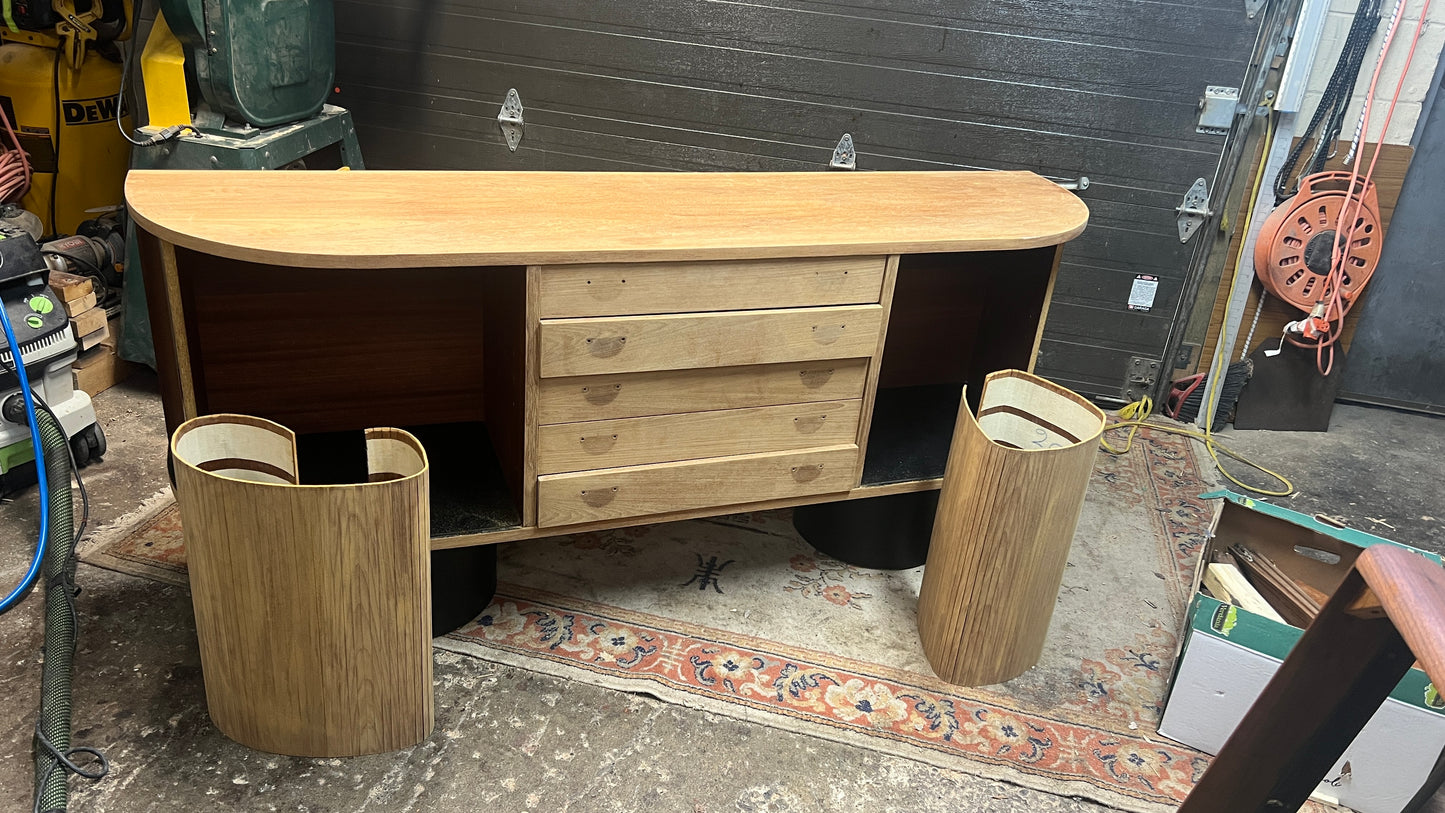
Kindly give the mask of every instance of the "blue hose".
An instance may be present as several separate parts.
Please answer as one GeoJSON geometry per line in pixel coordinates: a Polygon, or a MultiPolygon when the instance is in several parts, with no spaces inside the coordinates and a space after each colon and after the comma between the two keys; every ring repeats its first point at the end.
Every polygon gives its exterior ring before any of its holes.
{"type": "Polygon", "coordinates": [[[40,520],[39,537],[34,558],[19,585],[0,601],[0,613],[6,612],[22,600],[37,580],[44,559],[49,533],[49,492],[40,431],[34,401],[19,344],[12,329],[4,303],[0,301],[0,324],[12,356],[13,367],[16,373],[23,399],[34,451],[40,504],[40,520]]]}

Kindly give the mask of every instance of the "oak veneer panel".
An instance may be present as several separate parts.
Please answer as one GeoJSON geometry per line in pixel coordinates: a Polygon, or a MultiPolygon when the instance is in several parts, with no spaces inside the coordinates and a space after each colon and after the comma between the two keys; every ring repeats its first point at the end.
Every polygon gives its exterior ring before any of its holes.
{"type": "Polygon", "coordinates": [[[538,526],[546,528],[624,517],[636,517],[715,506],[736,505],[807,495],[849,491],[854,479],[858,448],[854,444],[805,450],[768,453],[542,476],[538,481],[538,526]]]}
{"type": "Polygon", "coordinates": [[[241,415],[213,415],[184,422],[172,439],[177,498],[185,526],[192,593],[209,714],[222,733],[251,748],[294,756],[333,757],[392,751],[427,738],[433,725],[430,595],[428,468],[424,449],[414,437],[398,429],[367,429],[367,469],[373,482],[345,485],[298,485],[294,434],[275,423],[241,415]]]}
{"type": "Polygon", "coordinates": [[[541,378],[762,364],[780,362],[865,357],[875,352],[884,309],[880,305],[741,311],[681,315],[542,320],[539,341],[541,378]]]}
{"type": "Polygon", "coordinates": [[[973,686],[999,683],[1017,676],[1037,662],[1041,653],[1105,420],[1103,413],[1081,396],[1024,372],[1009,370],[987,376],[976,420],[965,395],[961,400],[919,599],[918,626],[926,656],[935,672],[947,682],[973,686]]]}
{"type": "Polygon", "coordinates": [[[216,256],[298,267],[379,268],[879,255],[930,252],[1008,250],[1061,244],[1082,232],[1088,209],[1074,194],[1031,172],[704,173],[488,172],[244,172],[218,185],[212,171],[138,171],[127,175],[127,207],[142,228],[174,244],[216,256]],[[376,213],[387,212],[386,228],[377,228],[376,213]]]}
{"type": "Polygon", "coordinates": [[[538,422],[548,424],[797,403],[861,398],[869,363],[866,357],[780,364],[544,379],[538,389],[538,422]]]}
{"type": "Polygon", "coordinates": [[[854,442],[858,431],[861,400],[709,411],[545,426],[538,429],[538,474],[545,474],[843,444],[854,442]]]}
{"type": "Polygon", "coordinates": [[[819,258],[673,263],[621,263],[547,267],[542,270],[539,314],[545,318],[667,313],[878,303],[884,273],[885,257],[833,257],[819,258]]]}

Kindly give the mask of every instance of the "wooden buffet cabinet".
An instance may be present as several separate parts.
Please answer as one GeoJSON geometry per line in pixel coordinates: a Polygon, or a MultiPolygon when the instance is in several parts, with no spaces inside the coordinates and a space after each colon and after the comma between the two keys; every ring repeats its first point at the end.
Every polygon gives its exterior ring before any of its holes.
{"type": "MultiPolygon", "coordinates": [[[[1032,369],[1062,245],[1085,227],[1088,210],[1073,194],[1032,173],[713,173],[136,172],[127,179],[127,200],[137,224],[168,428],[201,414],[238,413],[271,419],[309,437],[342,443],[369,427],[396,426],[415,432],[431,457],[432,547],[442,549],[747,510],[872,497],[939,488],[963,384],[978,393],[985,374],[1004,368],[1032,369]]],[[[326,483],[322,463],[311,478],[326,483]]]]}

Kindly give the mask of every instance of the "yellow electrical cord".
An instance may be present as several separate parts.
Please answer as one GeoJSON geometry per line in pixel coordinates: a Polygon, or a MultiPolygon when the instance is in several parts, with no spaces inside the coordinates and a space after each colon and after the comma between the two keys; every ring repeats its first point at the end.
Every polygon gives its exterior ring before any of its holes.
{"type": "MultiPolygon", "coordinates": [[[[1130,450],[1139,429],[1145,427],[1157,431],[1185,436],[1201,441],[1220,473],[1232,483],[1246,490],[1268,496],[1289,496],[1295,492],[1295,487],[1287,478],[1252,461],[1220,444],[1213,436],[1213,422],[1226,368],[1224,343],[1222,333],[1215,349],[1212,364],[1219,372],[1200,406],[1206,411],[1204,432],[1152,423],[1147,420],[1154,407],[1152,399],[1145,397],[1122,408],[1118,414],[1122,420],[1107,427],[1104,434],[1127,427],[1130,431],[1123,449],[1116,449],[1101,436],[1101,447],[1111,454],[1122,455],[1130,450]],[[1220,452],[1277,480],[1285,486],[1285,490],[1271,490],[1253,487],[1238,479],[1225,469],[1219,457],[1220,452]]],[[[1231,282],[1224,323],[1228,323],[1229,307],[1233,302],[1239,278],[1238,269],[1242,261],[1254,210],[1263,182],[1266,160],[1260,160],[1254,182],[1250,202],[1242,228],[1243,237],[1235,260],[1235,273],[1231,282]]],[[[1274,136],[1274,118],[1272,109],[1267,115],[1267,130],[1264,143],[1264,155],[1268,156],[1274,136]]],[[[1265,101],[1264,106],[1271,106],[1271,101],[1265,101]]]]}

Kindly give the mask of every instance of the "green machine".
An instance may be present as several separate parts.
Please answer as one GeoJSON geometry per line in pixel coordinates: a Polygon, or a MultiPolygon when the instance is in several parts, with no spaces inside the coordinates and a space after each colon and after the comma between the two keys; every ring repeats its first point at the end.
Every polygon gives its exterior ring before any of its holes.
{"type": "Polygon", "coordinates": [[[334,29],[332,0],[159,0],[162,13],[179,42],[183,45],[201,93],[211,111],[262,129],[309,118],[320,111],[330,90],[334,72],[334,29]]]}
{"type": "MultiPolygon", "coordinates": [[[[160,13],[139,57],[148,124],[138,129],[131,160],[131,169],[264,169],[303,168],[308,158],[335,146],[342,167],[360,170],[364,165],[349,111],[325,103],[333,85],[335,44],[332,0],[158,0],[160,13]],[[198,90],[200,99],[191,99],[190,89],[198,90]]],[[[123,305],[126,314],[117,350],[123,358],[153,366],[155,362],[139,257],[129,233],[123,305]]]]}

